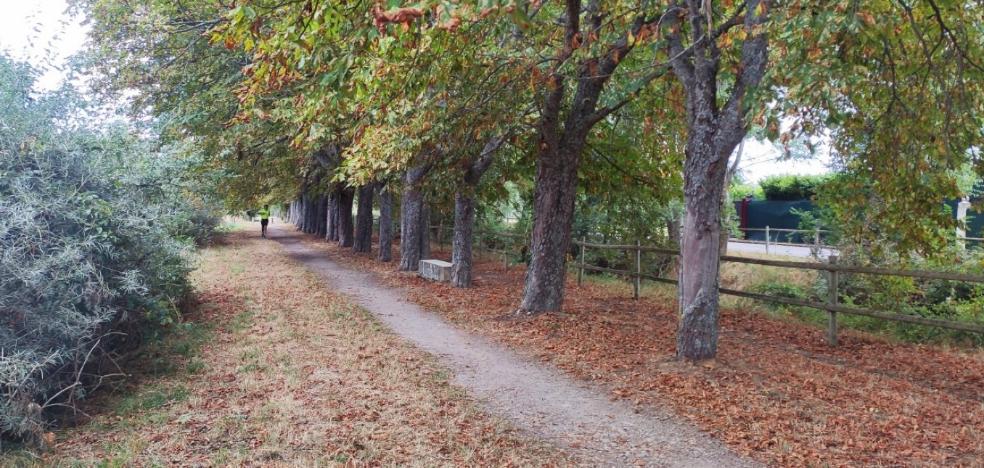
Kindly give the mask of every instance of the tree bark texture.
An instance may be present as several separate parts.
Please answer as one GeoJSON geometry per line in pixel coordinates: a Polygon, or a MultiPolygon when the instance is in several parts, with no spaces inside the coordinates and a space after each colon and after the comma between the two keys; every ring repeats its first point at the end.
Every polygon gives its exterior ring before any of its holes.
{"type": "Polygon", "coordinates": [[[352,213],[354,197],[354,189],[350,188],[342,188],[339,193],[338,225],[339,245],[342,247],[352,247],[354,243],[354,230],[352,213]]]}
{"type": "MultiPolygon", "coordinates": [[[[523,297],[516,315],[529,315],[560,310],[563,303],[565,268],[570,239],[577,185],[577,172],[588,134],[593,126],[626,103],[631,96],[616,104],[599,108],[599,98],[617,67],[634,46],[636,37],[651,20],[641,15],[635,18],[624,36],[608,45],[599,55],[579,58],[576,67],[576,84],[572,98],[565,105],[567,72],[554,68],[550,70],[547,88],[544,92],[539,127],[539,142],[531,246],[523,297]]],[[[566,0],[564,42],[554,59],[557,67],[570,59],[579,46],[580,38],[597,34],[605,24],[600,2],[589,2],[584,10],[580,0],[566,0]],[[586,28],[581,29],[582,12],[586,28]]],[[[642,79],[650,80],[659,75],[651,74],[642,79]]]]}
{"type": "Polygon", "coordinates": [[[466,188],[462,188],[455,195],[455,205],[454,234],[452,250],[452,261],[451,282],[453,286],[461,288],[471,287],[472,281],[472,247],[473,229],[475,217],[475,202],[473,193],[466,188]]]}
{"type": "Polygon", "coordinates": [[[379,250],[378,259],[384,262],[388,262],[392,261],[393,225],[393,196],[389,186],[380,186],[379,191],[380,218],[379,221],[379,250]]]}
{"type": "Polygon", "coordinates": [[[461,288],[471,287],[472,281],[472,267],[473,233],[475,218],[475,192],[482,177],[491,165],[495,152],[505,140],[504,136],[489,139],[482,151],[474,160],[469,161],[460,185],[455,195],[455,206],[454,231],[452,245],[452,261],[451,282],[453,286],[461,288]]]}
{"type": "Polygon", "coordinates": [[[518,314],[531,315],[542,312],[560,310],[563,302],[566,256],[569,246],[577,184],[577,170],[580,158],[580,148],[559,149],[541,155],[538,161],[534,199],[533,227],[529,262],[526,275],[523,299],[518,314]]]}
{"type": "Polygon", "coordinates": [[[373,198],[375,190],[375,183],[368,183],[358,188],[358,204],[355,229],[355,236],[353,248],[353,252],[364,253],[369,253],[371,250],[373,215],[372,211],[373,205],[373,198]]]}
{"type": "Polygon", "coordinates": [[[672,16],[665,24],[671,56],[678,57],[672,64],[674,73],[683,85],[686,95],[688,133],[684,167],[684,190],[685,212],[682,232],[678,290],[680,315],[677,338],[677,356],[683,360],[698,361],[716,357],[719,325],[719,277],[722,195],[729,157],[748,131],[746,124],[747,103],[743,103],[749,89],[757,85],[764,73],[767,59],[767,38],[762,27],[769,5],[759,8],[765,0],[751,0],[747,2],[743,26],[748,34],[742,45],[739,71],[726,102],[720,106],[718,102],[718,78],[720,53],[715,41],[696,40],[705,34],[706,19],[711,14],[702,9],[708,5],[698,0],[688,0],[687,19],[692,39],[693,54],[684,55],[679,16],[672,16]]]}
{"type": "Polygon", "coordinates": [[[311,198],[309,194],[305,193],[302,198],[302,214],[301,231],[305,233],[310,233],[310,224],[312,207],[311,198]]]}
{"type": "Polygon", "coordinates": [[[327,196],[321,195],[318,198],[318,208],[316,212],[317,229],[315,234],[321,237],[325,237],[327,230],[327,218],[328,200],[327,196]]]}
{"type": "Polygon", "coordinates": [[[427,223],[422,189],[421,185],[424,178],[430,169],[430,165],[421,165],[410,169],[405,173],[403,182],[404,186],[401,204],[401,236],[400,249],[401,257],[399,271],[417,271],[423,254],[421,246],[426,238],[426,230],[421,228],[427,223]]]}
{"type": "Polygon", "coordinates": [[[431,211],[425,197],[421,201],[420,216],[420,234],[419,251],[420,259],[427,259],[431,258],[431,247],[430,243],[431,225],[431,211]]]}
{"type": "Polygon", "coordinates": [[[329,207],[327,217],[328,226],[326,236],[326,240],[332,242],[337,242],[339,239],[340,204],[342,188],[335,188],[330,192],[329,199],[329,207]]]}

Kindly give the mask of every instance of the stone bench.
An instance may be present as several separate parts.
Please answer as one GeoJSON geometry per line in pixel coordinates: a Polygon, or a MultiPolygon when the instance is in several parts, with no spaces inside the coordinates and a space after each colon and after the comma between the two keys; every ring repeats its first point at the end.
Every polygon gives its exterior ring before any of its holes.
{"type": "Polygon", "coordinates": [[[444,282],[450,281],[452,264],[448,262],[434,259],[429,259],[419,261],[419,275],[424,278],[435,281],[444,282]]]}

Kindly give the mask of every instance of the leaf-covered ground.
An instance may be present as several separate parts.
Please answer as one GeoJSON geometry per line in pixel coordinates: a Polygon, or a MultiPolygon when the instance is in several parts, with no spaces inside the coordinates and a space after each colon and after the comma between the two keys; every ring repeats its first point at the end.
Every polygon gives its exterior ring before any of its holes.
{"type": "Polygon", "coordinates": [[[35,460],[24,454],[0,460],[0,464],[147,466],[167,465],[220,466],[408,465],[429,466],[565,464],[569,461],[549,447],[523,438],[501,422],[479,411],[462,391],[448,384],[449,374],[430,357],[386,331],[364,311],[348,303],[315,275],[287,258],[278,244],[239,232],[229,235],[225,243],[203,251],[200,270],[195,274],[198,306],[186,325],[161,346],[148,349],[128,388],[100,397],[86,408],[95,418],[86,425],[58,432],[54,450],[35,460]]]}
{"type": "MultiPolygon", "coordinates": [[[[602,282],[568,283],[564,312],[522,321],[503,319],[519,304],[524,272],[521,266],[506,267],[493,259],[477,263],[475,287],[465,290],[422,280],[414,275],[395,272],[395,264],[384,264],[309,236],[307,242],[339,261],[358,268],[376,271],[389,285],[406,287],[411,300],[433,309],[463,328],[491,336],[534,358],[551,363],[574,376],[608,386],[613,397],[630,401],[644,411],[647,406],[667,405],[737,451],[776,466],[905,465],[981,466],[984,455],[984,353],[896,343],[859,333],[843,332],[839,348],[827,347],[820,328],[741,310],[723,310],[719,358],[714,363],[698,367],[680,364],[673,359],[676,321],[673,303],[662,295],[651,295],[635,302],[625,288],[602,282]]],[[[447,252],[435,252],[435,258],[447,257],[447,252]]]]}

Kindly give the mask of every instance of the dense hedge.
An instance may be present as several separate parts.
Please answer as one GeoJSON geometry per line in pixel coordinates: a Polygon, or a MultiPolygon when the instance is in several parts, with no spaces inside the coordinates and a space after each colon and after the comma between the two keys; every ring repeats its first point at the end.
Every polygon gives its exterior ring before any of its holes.
{"type": "Polygon", "coordinates": [[[809,199],[816,195],[818,187],[830,178],[826,175],[777,175],[764,178],[759,183],[764,194],[767,200],[781,200],[785,201],[794,200],[809,199]]]}
{"type": "Polygon", "coordinates": [[[124,130],[91,132],[59,124],[47,98],[30,96],[31,79],[23,79],[28,69],[0,59],[0,78],[14,76],[0,83],[0,94],[10,105],[0,109],[0,301],[0,437],[37,443],[48,426],[58,414],[70,414],[76,403],[107,382],[105,377],[125,373],[115,358],[178,317],[180,303],[190,291],[187,276],[192,267],[190,253],[194,240],[205,240],[217,222],[205,205],[182,196],[188,187],[173,175],[180,161],[152,149],[140,138],[124,130]]]}

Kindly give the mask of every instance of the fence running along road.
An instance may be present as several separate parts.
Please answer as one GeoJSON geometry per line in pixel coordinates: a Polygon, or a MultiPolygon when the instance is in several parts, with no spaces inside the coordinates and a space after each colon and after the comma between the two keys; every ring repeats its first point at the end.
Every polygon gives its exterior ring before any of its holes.
{"type": "MultiPolygon", "coordinates": [[[[837,345],[837,313],[859,315],[888,320],[984,334],[984,325],[931,318],[838,304],[838,275],[844,273],[850,273],[906,277],[979,283],[984,283],[984,276],[938,271],[908,270],[842,265],[837,264],[837,256],[831,256],[828,263],[772,260],[723,255],[720,260],[727,262],[763,265],[786,268],[824,271],[827,276],[827,301],[823,302],[748,292],[725,288],[719,288],[720,293],[762,301],[814,308],[828,312],[828,342],[832,345],[837,345]]],[[[573,242],[582,248],[576,266],[578,270],[578,284],[581,284],[584,270],[610,273],[630,277],[633,282],[634,297],[638,299],[641,279],[645,279],[668,284],[677,284],[677,280],[642,273],[641,252],[649,252],[678,257],[679,250],[638,245],[618,245],[591,243],[581,240],[573,242]],[[635,251],[635,271],[612,269],[585,264],[585,252],[587,248],[635,251]]]]}
{"type": "MultiPolygon", "coordinates": [[[[838,276],[847,273],[908,277],[931,280],[941,280],[976,283],[984,283],[984,276],[950,272],[919,270],[909,270],[845,265],[837,264],[837,255],[831,255],[826,263],[819,262],[789,261],[722,255],[720,261],[787,268],[821,271],[825,272],[828,286],[826,302],[822,302],[756,293],[725,288],[719,288],[720,293],[733,296],[768,302],[805,307],[826,311],[828,315],[827,339],[830,345],[836,345],[838,331],[837,314],[841,313],[942,328],[984,334],[984,324],[961,322],[910,315],[887,311],[838,304],[838,276]]],[[[595,271],[628,277],[632,281],[634,298],[639,299],[642,279],[661,283],[677,285],[677,280],[644,273],[642,269],[642,252],[648,252],[676,257],[680,255],[678,250],[652,246],[644,246],[639,242],[633,245],[590,243],[583,240],[574,240],[573,244],[580,247],[580,256],[574,265],[577,269],[577,284],[582,284],[584,271],[595,271]],[[634,271],[606,268],[585,263],[585,253],[588,248],[634,252],[634,271]]],[[[475,236],[489,236],[499,239],[508,239],[513,243],[525,245],[526,236],[516,234],[475,230],[475,236]]],[[[477,241],[476,248],[502,255],[504,263],[508,266],[509,250],[489,248],[477,241]]],[[[436,231],[438,243],[443,245],[444,239],[443,232],[452,228],[445,226],[431,226],[436,231]]]]}

